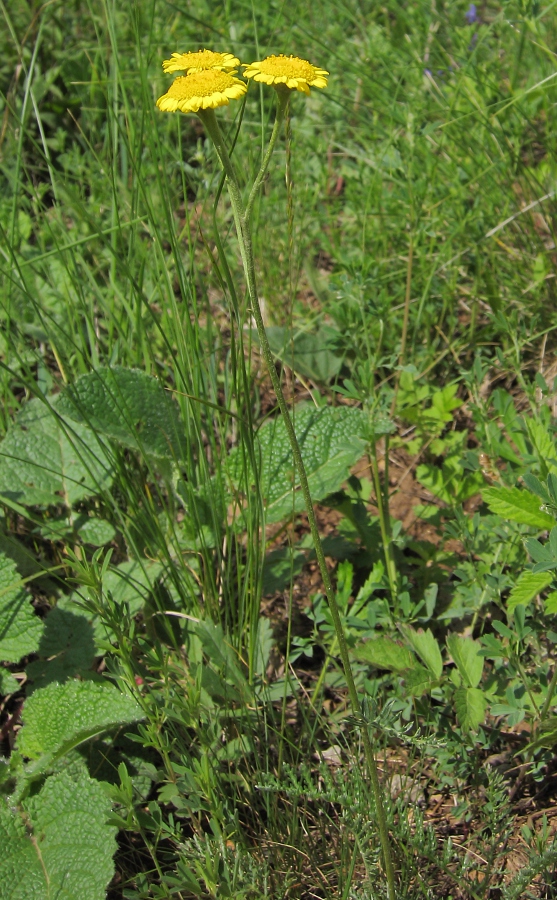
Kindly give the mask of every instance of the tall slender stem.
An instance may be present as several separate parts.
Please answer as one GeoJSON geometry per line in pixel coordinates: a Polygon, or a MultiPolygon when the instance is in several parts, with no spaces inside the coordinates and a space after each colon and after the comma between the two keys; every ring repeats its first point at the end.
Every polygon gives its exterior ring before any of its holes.
{"type": "MultiPolygon", "coordinates": [[[[347,685],[352,712],[360,727],[366,762],[370,777],[374,796],[387,883],[389,900],[395,900],[395,879],[387,824],[378,770],[370,737],[368,725],[363,715],[352,671],[347,643],[335,594],[327,567],[316,519],[310,489],[300,448],[279,378],[267,336],[259,303],[256,281],[251,234],[235,172],[213,110],[200,110],[199,114],[213,142],[226,175],[252,312],[256,325],[263,354],[284,422],[291,447],[297,474],[304,499],[311,533],[318,563],[334,627],[347,685]]],[[[281,102],[277,106],[277,120],[281,112],[281,102]]],[[[265,168],[269,161],[266,154],[264,160],[265,168]]],[[[282,117],[287,106],[282,103],[282,117]]]]}
{"type": "Polygon", "coordinates": [[[409,320],[409,311],[411,299],[414,242],[412,232],[410,234],[408,253],[406,283],[405,297],[401,343],[398,365],[391,408],[391,414],[395,413],[401,370],[404,364],[406,349],[409,320]]]}
{"type": "Polygon", "coordinates": [[[244,214],[246,223],[249,223],[255,199],[265,177],[271,157],[274,151],[275,147],[289,103],[290,95],[290,90],[286,88],[284,91],[277,91],[277,104],[275,120],[269,144],[262,161],[260,169],[255,179],[247,201],[244,214]]]}

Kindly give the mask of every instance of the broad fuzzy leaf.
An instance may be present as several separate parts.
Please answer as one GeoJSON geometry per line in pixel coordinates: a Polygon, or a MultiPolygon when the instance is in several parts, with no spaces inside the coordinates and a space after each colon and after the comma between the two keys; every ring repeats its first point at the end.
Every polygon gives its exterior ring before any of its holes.
{"type": "MultiPolygon", "coordinates": [[[[296,432],[305,464],[313,500],[318,501],[337,490],[348,476],[350,467],[356,463],[365,451],[364,431],[365,418],[361,410],[347,407],[326,407],[320,409],[301,403],[293,412],[296,432]]],[[[304,509],[304,501],[297,482],[292,454],[283,420],[279,417],[261,428],[257,436],[257,443],[261,457],[261,489],[266,502],[267,522],[276,522],[304,509]]],[[[233,449],[228,459],[230,478],[246,494],[252,486],[245,483],[245,462],[239,449],[233,449]]],[[[253,485],[253,473],[249,474],[253,485]]]]}
{"type": "Polygon", "coordinates": [[[484,694],[479,688],[473,687],[461,687],[455,693],[455,704],[457,716],[461,725],[465,730],[476,731],[480,725],[484,722],[487,705],[487,701],[484,694]]]}
{"type": "Polygon", "coordinates": [[[59,757],[87,739],[120,724],[136,722],[143,718],[143,713],[136,701],[122,693],[109,682],[101,683],[90,681],[70,681],[63,684],[53,683],[36,691],[25,703],[22,716],[23,726],[18,734],[17,749],[25,756],[35,760],[43,758],[50,761],[59,757]]]}
{"type": "Polygon", "coordinates": [[[112,467],[104,449],[92,430],[88,426],[64,419],[58,398],[50,398],[50,406],[35,398],[24,406],[0,446],[0,493],[10,499],[26,505],[48,506],[63,503],[69,506],[86,497],[97,494],[110,485],[113,477],[112,467]]]}
{"type": "Polygon", "coordinates": [[[77,421],[86,423],[99,432],[131,448],[155,457],[183,460],[186,455],[185,435],[177,405],[158,380],[139,370],[115,366],[111,367],[101,367],[80,377],[74,384],[66,389],[60,399],[60,408],[64,413],[77,421]]]}
{"type": "Polygon", "coordinates": [[[20,577],[13,561],[3,554],[0,554],[0,660],[8,662],[17,662],[24,656],[37,650],[43,631],[43,622],[34,612],[29,595],[22,586],[20,577]]]}
{"type": "Polygon", "coordinates": [[[354,649],[354,655],[357,659],[371,663],[376,668],[394,672],[402,672],[415,666],[416,662],[415,658],[409,650],[386,636],[382,636],[358,645],[354,649]]]}
{"type": "Polygon", "coordinates": [[[492,487],[482,491],[482,498],[491,511],[513,521],[540,529],[551,529],[555,524],[555,518],[540,509],[540,500],[532,494],[515,487],[513,488],[492,487]]]}
{"type": "Polygon", "coordinates": [[[104,900],[106,888],[114,873],[113,856],[116,849],[115,829],[105,823],[111,806],[101,785],[82,771],[76,781],[67,772],[60,772],[48,778],[39,793],[24,801],[21,808],[11,809],[0,799],[0,898],[6,900],[104,900]]]}
{"type": "Polygon", "coordinates": [[[446,643],[452,657],[465,684],[469,687],[477,687],[481,679],[483,671],[484,659],[480,654],[481,649],[481,645],[471,638],[466,638],[453,634],[448,637],[446,643]]]}
{"type": "Polygon", "coordinates": [[[507,602],[507,610],[510,615],[519,604],[525,606],[529,603],[542,591],[550,584],[554,576],[549,572],[543,572],[535,573],[530,571],[526,571],[521,574],[509,595],[507,602]]]}
{"type": "Polygon", "coordinates": [[[96,652],[93,627],[84,616],[57,606],[44,619],[44,632],[39,643],[38,652],[42,659],[30,663],[27,667],[27,676],[33,683],[35,688],[45,686],[53,681],[62,682],[77,674],[85,672],[91,668],[95,658],[96,652]]]}

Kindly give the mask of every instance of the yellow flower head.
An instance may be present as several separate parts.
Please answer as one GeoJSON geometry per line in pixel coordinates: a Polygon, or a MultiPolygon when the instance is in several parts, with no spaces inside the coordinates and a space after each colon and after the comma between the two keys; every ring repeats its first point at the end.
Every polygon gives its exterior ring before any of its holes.
{"type": "Polygon", "coordinates": [[[315,67],[307,61],[293,56],[287,57],[281,54],[270,56],[261,61],[255,62],[246,66],[244,74],[246,78],[252,78],[256,81],[263,82],[270,85],[277,85],[284,84],[288,88],[310,94],[310,87],[326,88],[327,84],[326,77],[329,73],[325,70],[315,67]]]}
{"type": "Polygon", "coordinates": [[[222,71],[229,72],[235,69],[240,63],[239,59],[228,53],[221,53],[204,49],[197,52],[179,53],[175,52],[171,54],[171,58],[163,61],[162,65],[165,72],[170,73],[179,71],[183,71],[189,74],[202,71],[209,69],[216,69],[222,71]]]}
{"type": "Polygon", "coordinates": [[[211,109],[229,104],[229,99],[239,99],[247,90],[246,84],[228,73],[214,69],[210,69],[179,77],[174,81],[167,92],[157,100],[157,106],[163,111],[174,112],[178,110],[185,113],[194,113],[204,109],[211,109]]]}

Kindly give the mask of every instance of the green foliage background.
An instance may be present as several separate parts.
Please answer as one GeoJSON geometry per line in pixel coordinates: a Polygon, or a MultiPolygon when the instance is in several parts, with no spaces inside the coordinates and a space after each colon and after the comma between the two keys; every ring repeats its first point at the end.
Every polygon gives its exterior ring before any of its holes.
{"type": "MultiPolygon", "coordinates": [[[[160,64],[173,51],[211,47],[233,52],[244,62],[275,52],[294,53],[330,70],[329,88],[293,98],[287,136],[282,137],[254,213],[254,241],[260,289],[273,352],[290,371],[291,393],[314,403],[293,408],[316,499],[338,512],[338,527],[326,538],[364,709],[381,742],[403,745],[420,771],[432,759],[439,789],[457,797],[459,814],[476,824],[475,852],[489,859],[482,878],[425,824],[418,804],[411,828],[406,795],[389,792],[389,825],[399,849],[397,867],[404,896],[446,896],[447,873],[466,896],[483,897],[489,884],[510,898],[548,877],[556,855],[548,835],[522,834],[532,854],[518,880],[506,879],[498,839],[515,828],[506,785],[483,761],[499,749],[500,732],[526,721],[534,734],[521,748],[535,782],[544,779],[557,731],[552,713],[557,507],[554,401],[556,113],[554,5],[522,0],[476,4],[403,0],[288,3],[52,0],[0,0],[0,661],[0,690],[10,737],[0,761],[0,827],[8,850],[0,868],[0,897],[187,897],[382,897],[375,822],[346,709],[331,620],[322,597],[309,591],[303,612],[292,614],[293,579],[312,562],[311,548],[290,524],[301,510],[292,465],[253,333],[232,217],[213,151],[196,117],[159,114],[154,101],[169,86],[160,64]],[[428,500],[415,514],[433,524],[435,540],[416,539],[389,515],[389,472],[378,468],[378,447],[403,449],[428,500]],[[285,613],[280,623],[261,615],[261,596],[281,591],[285,613]],[[290,538],[269,554],[267,523],[290,538]],[[370,476],[350,477],[350,468],[366,453],[370,476]],[[112,880],[115,829],[120,831],[116,880],[112,880]]],[[[273,123],[273,93],[252,82],[246,101],[218,111],[246,187],[250,187],[273,123]]]]}

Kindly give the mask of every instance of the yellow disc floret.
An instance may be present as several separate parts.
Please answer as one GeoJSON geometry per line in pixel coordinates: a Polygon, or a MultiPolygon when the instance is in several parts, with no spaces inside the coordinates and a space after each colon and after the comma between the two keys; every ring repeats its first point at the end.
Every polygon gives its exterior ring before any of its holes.
{"type": "Polygon", "coordinates": [[[228,105],[230,99],[238,99],[246,93],[247,87],[245,83],[225,72],[214,69],[194,73],[177,78],[166,93],[157,100],[157,106],[163,111],[174,112],[178,110],[185,113],[194,113],[204,109],[213,109],[221,106],[228,105]]]}
{"type": "Polygon", "coordinates": [[[272,85],[284,84],[288,88],[310,94],[310,87],[326,88],[328,71],[314,66],[307,61],[293,56],[287,57],[281,54],[270,56],[261,61],[255,62],[246,66],[244,74],[246,78],[252,78],[257,81],[272,85]]]}
{"type": "Polygon", "coordinates": [[[229,72],[235,69],[240,63],[239,59],[228,53],[221,53],[204,49],[197,52],[179,53],[175,52],[171,54],[171,58],[163,61],[162,65],[165,72],[170,73],[179,71],[183,71],[189,74],[210,69],[216,69],[222,71],[229,72]]]}

